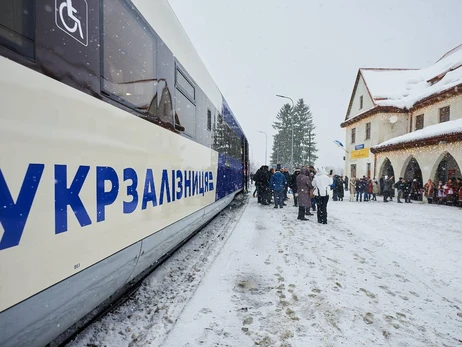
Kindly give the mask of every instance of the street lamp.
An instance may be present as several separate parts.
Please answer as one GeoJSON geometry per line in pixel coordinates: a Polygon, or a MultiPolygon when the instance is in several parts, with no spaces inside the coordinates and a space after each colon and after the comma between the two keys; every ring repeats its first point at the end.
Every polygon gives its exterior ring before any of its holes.
{"type": "Polygon", "coordinates": [[[263,165],[266,165],[267,155],[267,134],[266,132],[257,130],[259,132],[265,134],[265,157],[263,165]]]}
{"type": "Polygon", "coordinates": [[[295,113],[294,104],[293,100],[289,97],[282,95],[277,94],[276,96],[282,98],[288,99],[291,101],[292,105],[292,112],[291,133],[292,131],[291,140],[291,170],[295,169],[294,168],[294,159],[293,155],[294,143],[294,115],[295,113]]]}

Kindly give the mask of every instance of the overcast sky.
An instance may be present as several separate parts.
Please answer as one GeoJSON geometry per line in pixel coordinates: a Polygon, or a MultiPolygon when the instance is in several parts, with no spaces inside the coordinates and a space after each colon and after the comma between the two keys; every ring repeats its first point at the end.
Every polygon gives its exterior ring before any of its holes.
{"type": "Polygon", "coordinates": [[[319,151],[316,166],[343,166],[343,151],[332,142],[335,138],[345,143],[345,133],[339,124],[344,120],[358,68],[363,67],[387,67],[422,68],[432,64],[449,50],[462,43],[462,0],[389,0],[385,1],[355,0],[308,1],[302,0],[169,0],[171,5],[213,78],[228,102],[242,127],[253,149],[253,159],[262,165],[265,154],[265,136],[256,130],[266,131],[268,135],[268,158],[271,154],[273,129],[272,124],[284,101],[274,94],[284,94],[295,100],[302,97],[310,107],[314,116],[319,151]]]}

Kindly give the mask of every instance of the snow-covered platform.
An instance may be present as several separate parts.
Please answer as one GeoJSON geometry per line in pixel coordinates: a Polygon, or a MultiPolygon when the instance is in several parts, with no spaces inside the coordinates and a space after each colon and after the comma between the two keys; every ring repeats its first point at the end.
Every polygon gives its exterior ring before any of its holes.
{"type": "Polygon", "coordinates": [[[255,198],[250,198],[248,205],[237,212],[225,214],[216,223],[209,226],[210,235],[202,234],[165,264],[151,277],[132,301],[82,334],[71,346],[84,346],[88,344],[119,346],[304,346],[462,346],[462,209],[416,203],[406,204],[375,202],[328,202],[328,225],[318,224],[314,215],[306,222],[296,220],[297,210],[290,199],[284,209],[258,205],[255,198]],[[210,238],[215,227],[220,237],[213,236],[215,243],[204,246],[205,238],[210,238]]]}

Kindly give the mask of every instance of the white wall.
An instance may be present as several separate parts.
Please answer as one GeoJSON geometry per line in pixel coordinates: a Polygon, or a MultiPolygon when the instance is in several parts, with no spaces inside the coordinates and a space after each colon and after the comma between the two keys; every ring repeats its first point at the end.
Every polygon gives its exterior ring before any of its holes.
{"type": "Polygon", "coordinates": [[[371,117],[364,119],[346,127],[346,139],[345,146],[349,154],[346,154],[345,167],[345,172],[347,176],[351,176],[351,164],[356,164],[357,168],[357,177],[362,177],[363,175],[367,175],[367,163],[371,163],[371,175],[374,175],[374,155],[370,152],[368,158],[356,159],[351,159],[351,154],[355,149],[356,145],[364,144],[364,148],[369,148],[379,144],[389,139],[406,134],[409,130],[409,117],[407,113],[380,113],[371,117]],[[370,122],[371,124],[371,135],[370,139],[365,140],[366,134],[366,124],[370,122]],[[355,143],[351,144],[351,134],[354,127],[356,130],[356,139],[355,143]],[[389,120],[392,115],[398,117],[398,122],[392,125],[389,120]]]}
{"type": "Polygon", "coordinates": [[[370,96],[363,79],[361,75],[354,93],[353,100],[349,114],[347,116],[347,120],[373,107],[374,105],[373,101],[370,96]],[[360,96],[363,96],[363,106],[364,107],[360,108],[360,96]]]}
{"type": "Polygon", "coordinates": [[[415,131],[416,127],[416,116],[424,113],[424,127],[439,124],[439,109],[446,106],[450,106],[450,120],[462,119],[462,95],[460,95],[455,97],[447,99],[425,107],[416,109],[412,111],[413,121],[413,125],[412,130],[415,131]]]}

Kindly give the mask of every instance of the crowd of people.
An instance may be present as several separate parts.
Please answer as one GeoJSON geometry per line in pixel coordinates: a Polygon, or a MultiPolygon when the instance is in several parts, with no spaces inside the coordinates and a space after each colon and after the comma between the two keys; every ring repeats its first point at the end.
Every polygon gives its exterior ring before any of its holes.
{"type": "Polygon", "coordinates": [[[430,205],[434,203],[462,207],[462,178],[451,177],[446,182],[440,181],[435,184],[430,178],[424,185],[417,179],[407,180],[401,177],[397,180],[392,176],[383,175],[379,180],[364,176],[358,178],[354,177],[350,179],[346,176],[328,174],[323,170],[316,171],[312,166],[295,169],[294,174],[289,174],[288,168],[282,168],[278,165],[276,169],[264,165],[251,177],[256,183],[256,190],[253,194],[258,196],[258,203],[265,205],[271,204],[274,197],[274,208],[283,208],[288,198],[289,187],[294,195],[294,206],[299,207],[298,219],[305,220],[307,215],[312,215],[311,210],[317,211],[318,223],[327,223],[327,215],[326,208],[329,196],[328,190],[332,191],[333,201],[343,201],[346,190],[350,192],[350,200],[359,202],[376,201],[378,195],[383,196],[383,202],[390,202],[396,197],[397,203],[412,203],[412,201],[421,201],[425,197],[430,205]]]}
{"type": "Polygon", "coordinates": [[[407,203],[412,203],[412,201],[421,201],[425,197],[428,203],[434,203],[462,207],[462,178],[449,178],[446,182],[440,181],[436,185],[430,178],[423,186],[417,179],[407,180],[401,176],[396,182],[394,176],[383,175],[378,182],[375,178],[363,176],[362,178],[353,178],[334,176],[333,191],[333,201],[343,200],[345,190],[350,190],[350,201],[377,201],[377,195],[383,196],[383,202],[393,201],[396,193],[397,203],[407,203]]]}
{"type": "Polygon", "coordinates": [[[258,198],[258,203],[264,205],[270,205],[274,198],[274,209],[281,208],[287,205],[288,196],[289,188],[293,193],[294,206],[298,208],[298,214],[297,219],[304,221],[309,220],[305,217],[312,215],[311,210],[316,211],[318,223],[327,224],[327,205],[329,198],[329,191],[333,183],[332,177],[328,175],[324,169],[315,170],[313,166],[296,168],[293,174],[289,174],[288,168],[281,168],[279,164],[275,169],[264,165],[251,176],[252,181],[255,181],[256,189],[254,193],[258,198]]]}

